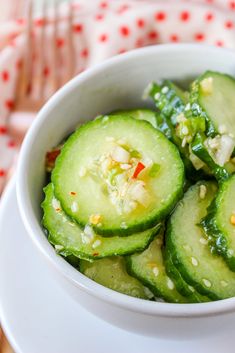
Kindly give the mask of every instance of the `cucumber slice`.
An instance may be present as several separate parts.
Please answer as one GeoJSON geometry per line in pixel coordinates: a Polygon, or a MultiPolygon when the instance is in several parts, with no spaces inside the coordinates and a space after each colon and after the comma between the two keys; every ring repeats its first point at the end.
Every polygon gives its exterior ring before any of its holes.
{"type": "Polygon", "coordinates": [[[164,263],[166,268],[166,272],[168,276],[172,279],[179,293],[186,297],[190,297],[190,302],[200,303],[201,302],[207,302],[211,300],[208,297],[204,296],[197,292],[195,288],[187,284],[184,279],[181,275],[180,273],[174,265],[172,259],[170,251],[167,249],[165,249],[164,254],[164,263]]]}
{"type": "Polygon", "coordinates": [[[217,132],[219,134],[222,126],[225,133],[230,133],[235,137],[235,102],[234,98],[235,94],[235,82],[234,78],[228,75],[217,72],[207,71],[193,82],[190,95],[190,102],[195,105],[199,113],[203,113],[207,120],[207,136],[215,136],[217,132]]]}
{"type": "Polygon", "coordinates": [[[125,262],[122,257],[111,257],[90,262],[83,260],[80,261],[80,271],[85,275],[94,281],[106,287],[121,293],[131,296],[144,299],[153,299],[153,295],[148,288],[144,287],[144,285],[136,279],[130,276],[126,271],[125,262]]]}
{"type": "Polygon", "coordinates": [[[157,125],[158,113],[155,112],[149,109],[136,109],[132,110],[125,110],[115,111],[112,115],[126,115],[138,120],[143,120],[147,121],[155,128],[157,128],[157,125]]]}
{"type": "Polygon", "coordinates": [[[207,208],[213,199],[217,191],[217,185],[213,182],[199,182],[188,190],[184,196],[183,200],[178,204],[167,226],[166,247],[171,253],[173,262],[187,283],[191,285],[200,293],[207,296],[213,300],[223,299],[235,296],[235,276],[234,272],[230,271],[223,259],[220,256],[212,254],[208,245],[202,228],[198,225],[200,221],[206,214],[207,208]],[[205,188],[200,185],[206,186],[206,194],[201,192],[205,188]]]}
{"type": "Polygon", "coordinates": [[[208,166],[217,180],[220,181],[225,180],[229,177],[229,173],[226,169],[226,168],[222,167],[215,163],[215,161],[213,160],[204,144],[206,137],[203,133],[197,133],[193,140],[191,144],[191,148],[194,154],[208,166]]]}
{"type": "Polygon", "coordinates": [[[89,234],[87,235],[81,227],[70,219],[63,211],[58,200],[54,196],[53,189],[53,185],[49,184],[44,190],[45,194],[45,199],[42,206],[44,212],[43,221],[43,225],[49,234],[48,239],[55,247],[58,253],[66,257],[72,254],[78,258],[90,260],[116,255],[125,255],[144,250],[149,244],[160,228],[160,224],[152,229],[125,237],[120,237],[116,236],[109,238],[104,238],[94,233],[91,228],[88,228],[89,234]]]}
{"type": "Polygon", "coordinates": [[[127,264],[127,270],[130,274],[138,279],[148,287],[155,295],[157,297],[164,299],[165,301],[179,303],[184,303],[189,301],[188,298],[182,296],[177,290],[173,281],[167,276],[163,259],[162,251],[163,241],[163,235],[161,234],[155,238],[146,250],[140,254],[134,254],[126,258],[127,264]]]}
{"type": "Polygon", "coordinates": [[[118,235],[123,236],[146,230],[154,226],[170,212],[182,194],[184,179],[184,168],[176,147],[172,144],[158,131],[152,127],[149,123],[126,116],[106,116],[90,122],[80,128],[68,139],[56,161],[55,167],[52,173],[52,181],[54,185],[54,192],[66,214],[83,226],[87,225],[93,215],[100,215],[101,221],[97,224],[91,223],[97,233],[106,236],[118,235]],[[150,160],[153,166],[158,166],[159,171],[153,176],[147,173],[139,177],[134,177],[136,166],[134,162],[132,167],[132,161],[145,162],[150,160]],[[117,150],[117,145],[119,150],[130,158],[131,169],[122,171],[120,164],[110,157],[110,153],[117,150]],[[109,170],[106,165],[103,173],[103,158],[110,161],[111,166],[109,170]],[[142,195],[144,199],[133,203],[133,197],[141,199],[142,195]],[[138,183],[139,188],[133,196],[133,191],[138,183]],[[114,180],[112,172],[118,173],[114,180]],[[129,209],[132,204],[136,205],[134,209],[129,209]]]}
{"type": "Polygon", "coordinates": [[[204,230],[208,237],[212,250],[222,255],[231,270],[235,272],[235,209],[234,205],[235,195],[235,174],[226,181],[220,184],[219,191],[215,198],[208,209],[208,213],[206,217],[201,221],[201,225],[203,226],[204,230]]]}

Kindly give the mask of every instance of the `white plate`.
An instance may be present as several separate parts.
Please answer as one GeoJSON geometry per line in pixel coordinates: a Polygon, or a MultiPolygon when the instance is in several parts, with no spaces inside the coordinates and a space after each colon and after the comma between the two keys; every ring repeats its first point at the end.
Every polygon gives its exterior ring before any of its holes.
{"type": "Polygon", "coordinates": [[[232,336],[218,336],[208,339],[193,341],[165,341],[133,334],[114,327],[91,315],[76,303],[60,288],[52,277],[47,272],[42,260],[27,235],[22,224],[17,206],[14,183],[12,182],[2,200],[0,210],[0,314],[1,322],[10,341],[17,353],[131,353],[154,353],[158,352],[165,353],[208,353],[235,352],[232,336]]]}

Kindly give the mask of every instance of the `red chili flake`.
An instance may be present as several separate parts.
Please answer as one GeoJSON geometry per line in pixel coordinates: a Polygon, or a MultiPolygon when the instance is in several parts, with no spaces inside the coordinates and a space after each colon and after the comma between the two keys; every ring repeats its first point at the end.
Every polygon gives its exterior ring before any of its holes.
{"type": "Polygon", "coordinates": [[[78,193],[72,191],[71,190],[70,195],[74,196],[78,193]]]}
{"type": "Polygon", "coordinates": [[[132,177],[133,179],[137,178],[140,172],[144,169],[145,169],[145,165],[143,163],[139,162],[138,163],[136,167],[132,177]]]}
{"type": "Polygon", "coordinates": [[[12,110],[14,107],[14,101],[10,99],[5,101],[5,106],[7,109],[12,110]]]}
{"type": "Polygon", "coordinates": [[[43,75],[46,77],[48,77],[50,72],[49,68],[47,67],[48,66],[44,67],[43,71],[43,75]]]}
{"type": "Polygon", "coordinates": [[[95,17],[95,19],[99,21],[99,20],[103,20],[104,19],[104,15],[102,14],[97,14],[95,17]]]}
{"type": "Polygon", "coordinates": [[[56,212],[60,212],[61,210],[61,208],[56,208],[56,210],[55,208],[56,212]]]}
{"type": "Polygon", "coordinates": [[[75,24],[73,27],[73,31],[77,33],[81,33],[83,30],[83,25],[81,24],[75,24]]]}
{"type": "Polygon", "coordinates": [[[235,10],[235,1],[230,1],[229,5],[230,9],[235,10]]]}
{"type": "Polygon", "coordinates": [[[157,12],[155,15],[155,19],[158,21],[164,21],[166,18],[166,13],[164,12],[157,12]]]}
{"type": "Polygon", "coordinates": [[[101,34],[99,37],[99,41],[101,42],[105,42],[109,39],[108,38],[107,34],[101,34]]]}
{"type": "Polygon", "coordinates": [[[232,29],[234,27],[234,23],[232,21],[229,21],[225,22],[225,27],[228,29],[232,29]]]}
{"type": "Polygon", "coordinates": [[[56,159],[60,153],[61,151],[60,149],[57,149],[47,152],[46,157],[46,169],[49,171],[51,171],[54,167],[56,159]]]}
{"type": "Polygon", "coordinates": [[[2,80],[5,82],[7,82],[9,79],[9,72],[6,70],[4,70],[1,75],[2,76],[2,80]]]}
{"type": "Polygon", "coordinates": [[[121,35],[125,37],[128,36],[129,36],[130,32],[130,31],[129,27],[125,26],[121,26],[123,27],[120,27],[120,31],[121,35]]]}
{"type": "Polygon", "coordinates": [[[37,18],[39,19],[35,19],[35,25],[39,27],[44,26],[46,22],[45,19],[41,18],[37,18]]]}
{"type": "Polygon", "coordinates": [[[153,30],[154,31],[150,31],[148,34],[148,38],[152,40],[156,40],[158,37],[158,32],[157,32],[153,30]]]}
{"type": "Polygon", "coordinates": [[[140,18],[136,20],[138,21],[136,22],[138,27],[141,28],[143,28],[145,26],[145,22],[144,19],[140,18]]]}
{"type": "Polygon", "coordinates": [[[93,253],[93,256],[99,256],[99,254],[100,253],[97,252],[93,253]]]}
{"type": "Polygon", "coordinates": [[[0,177],[4,177],[6,175],[6,171],[4,169],[0,169],[0,177]]]}
{"type": "Polygon", "coordinates": [[[196,33],[194,37],[196,41],[203,41],[205,39],[205,35],[202,33],[196,33]]]}
{"type": "Polygon", "coordinates": [[[104,1],[100,3],[99,7],[103,9],[107,8],[108,7],[108,3],[104,1]]]}
{"type": "Polygon", "coordinates": [[[215,44],[217,45],[215,46],[222,47],[224,46],[224,42],[220,40],[217,40],[215,44]]]}
{"type": "Polygon", "coordinates": [[[56,46],[59,48],[63,47],[65,42],[66,41],[62,38],[57,38],[56,41],[56,46]]]}
{"type": "Polygon", "coordinates": [[[182,13],[181,11],[180,17],[181,21],[188,21],[190,17],[190,13],[187,11],[183,11],[182,13]]]}
{"type": "Polygon", "coordinates": [[[16,145],[15,141],[11,140],[9,142],[8,140],[7,146],[10,148],[14,148],[16,145]]]}
{"type": "Polygon", "coordinates": [[[7,133],[7,129],[6,126],[0,125],[0,135],[3,135],[7,133]]]}
{"type": "Polygon", "coordinates": [[[173,33],[170,37],[170,40],[173,42],[178,42],[179,40],[179,39],[178,35],[174,34],[173,33]]]}
{"type": "Polygon", "coordinates": [[[88,57],[89,53],[88,49],[86,48],[84,48],[81,52],[81,57],[85,58],[88,57]]]}
{"type": "Polygon", "coordinates": [[[214,15],[211,13],[207,13],[205,16],[206,21],[212,21],[214,19],[214,15]]]}

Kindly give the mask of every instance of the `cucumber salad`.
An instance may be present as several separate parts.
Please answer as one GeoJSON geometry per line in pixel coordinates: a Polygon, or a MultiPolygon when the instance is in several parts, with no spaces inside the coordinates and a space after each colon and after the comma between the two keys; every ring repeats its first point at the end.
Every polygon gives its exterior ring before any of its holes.
{"type": "Polygon", "coordinates": [[[224,299],[235,296],[235,78],[222,73],[207,71],[193,81],[186,92],[169,80],[151,83],[146,89],[144,95],[156,105],[154,110],[138,108],[131,110],[121,110],[97,117],[76,129],[68,138],[46,154],[46,168],[50,182],[44,189],[45,198],[42,204],[43,214],[42,223],[49,241],[58,253],[83,274],[100,284],[121,293],[143,299],[179,303],[198,303],[224,299]]]}

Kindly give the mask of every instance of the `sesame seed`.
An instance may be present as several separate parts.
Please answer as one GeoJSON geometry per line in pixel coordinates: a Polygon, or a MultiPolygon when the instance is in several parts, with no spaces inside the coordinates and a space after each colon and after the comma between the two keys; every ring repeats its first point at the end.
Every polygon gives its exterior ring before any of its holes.
{"type": "Polygon", "coordinates": [[[91,243],[91,239],[88,237],[83,233],[81,233],[81,239],[83,244],[90,244],[91,243]]]}
{"type": "Polygon", "coordinates": [[[211,286],[211,282],[210,281],[206,279],[202,279],[203,282],[206,287],[210,288],[211,286]]]}
{"type": "Polygon", "coordinates": [[[76,201],[73,201],[72,205],[71,206],[72,213],[73,211],[74,213],[78,211],[78,205],[76,201]]]}
{"type": "Polygon", "coordinates": [[[167,280],[167,285],[170,290],[173,290],[174,288],[174,284],[172,280],[168,277],[167,280]]]}
{"type": "Polygon", "coordinates": [[[207,191],[207,190],[206,186],[202,184],[201,186],[200,184],[199,191],[199,195],[200,199],[204,199],[206,195],[207,191]]]}
{"type": "Polygon", "coordinates": [[[208,240],[202,237],[199,239],[199,242],[204,245],[206,245],[208,242],[208,240]]]}
{"type": "Polygon", "coordinates": [[[189,131],[187,126],[183,126],[181,130],[182,134],[184,135],[188,135],[189,131]]]}
{"type": "Polygon", "coordinates": [[[94,249],[101,245],[102,241],[101,243],[101,240],[97,239],[98,240],[95,240],[92,246],[93,250],[94,249]]]}
{"type": "Polygon", "coordinates": [[[152,270],[154,274],[156,277],[157,277],[159,273],[159,269],[155,266],[155,268],[154,266],[152,270]]]}
{"type": "Polygon", "coordinates": [[[198,266],[198,260],[196,258],[192,257],[191,256],[191,261],[194,266],[198,266]]]}
{"type": "Polygon", "coordinates": [[[184,147],[186,146],[187,140],[185,136],[182,141],[182,142],[181,146],[184,147]]]}
{"type": "Polygon", "coordinates": [[[185,111],[189,111],[191,108],[191,104],[189,103],[187,103],[185,107],[185,111]]]}
{"type": "Polygon", "coordinates": [[[64,249],[64,246],[60,245],[56,244],[58,245],[55,245],[56,252],[57,250],[58,252],[64,249]]]}
{"type": "Polygon", "coordinates": [[[229,286],[228,285],[228,283],[226,281],[222,280],[220,281],[222,282],[220,282],[222,286],[223,287],[229,286]]]}
{"type": "Polygon", "coordinates": [[[123,163],[125,164],[120,164],[120,168],[124,170],[127,170],[131,168],[131,166],[132,165],[128,164],[123,163]]]}
{"type": "Polygon", "coordinates": [[[169,88],[166,86],[164,86],[161,91],[164,95],[165,94],[169,91],[169,88]]]}
{"type": "Polygon", "coordinates": [[[225,134],[227,131],[227,129],[225,125],[224,124],[221,124],[220,126],[219,124],[218,131],[220,134],[225,134]]]}
{"type": "Polygon", "coordinates": [[[159,100],[161,96],[161,95],[158,91],[154,96],[155,101],[156,100],[159,100]]]}
{"type": "Polygon", "coordinates": [[[227,254],[228,257],[232,257],[233,253],[234,255],[234,250],[232,249],[228,249],[227,254]]]}
{"type": "Polygon", "coordinates": [[[195,290],[192,286],[188,285],[188,289],[189,288],[191,292],[195,292],[195,290]]]}
{"type": "Polygon", "coordinates": [[[60,202],[55,198],[53,198],[52,201],[52,205],[55,210],[56,210],[60,209],[61,205],[60,207],[60,202]]]}

